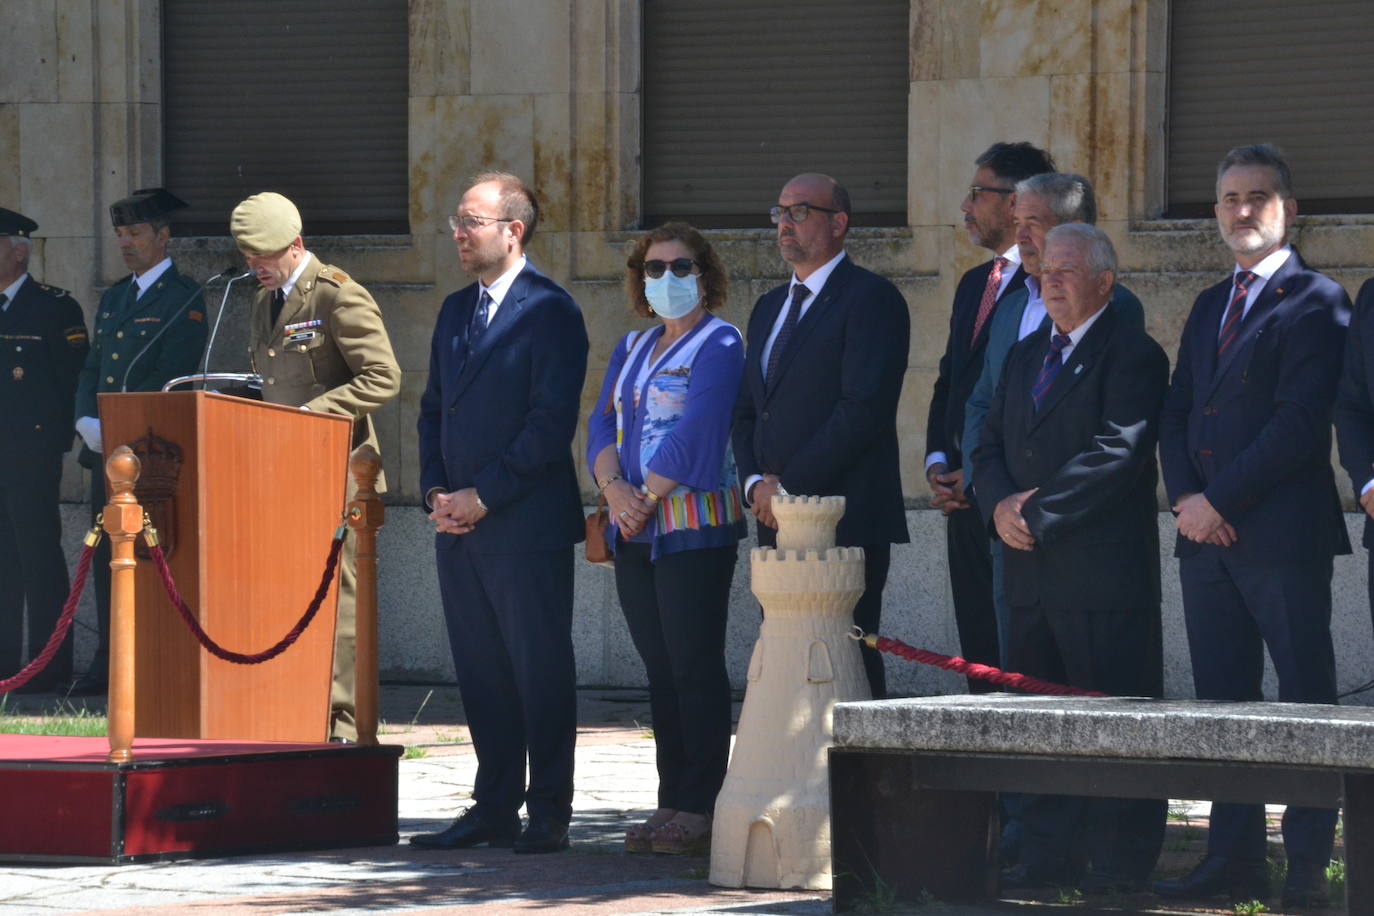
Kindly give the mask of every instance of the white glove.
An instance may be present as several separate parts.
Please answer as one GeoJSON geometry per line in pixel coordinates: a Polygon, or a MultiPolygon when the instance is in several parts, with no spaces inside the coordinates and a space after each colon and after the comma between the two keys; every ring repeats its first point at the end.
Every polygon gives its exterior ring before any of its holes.
{"type": "Polygon", "coordinates": [[[75,429],[90,450],[97,453],[102,453],[102,438],[100,421],[94,417],[85,416],[78,419],[75,424],[75,429]]]}

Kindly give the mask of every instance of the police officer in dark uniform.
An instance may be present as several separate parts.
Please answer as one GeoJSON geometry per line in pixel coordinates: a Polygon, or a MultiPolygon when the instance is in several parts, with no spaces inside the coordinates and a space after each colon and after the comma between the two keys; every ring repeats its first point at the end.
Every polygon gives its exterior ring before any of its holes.
{"type": "MultiPolygon", "coordinates": [[[[86,443],[78,459],[92,471],[91,490],[92,519],[105,508],[106,496],[101,431],[96,394],[107,392],[158,391],[170,379],[196,372],[206,341],[205,307],[197,282],[179,273],[167,253],[172,213],[188,205],[163,188],[140,189],[109,208],[123,261],[134,273],[110,286],[102,296],[96,312],[90,350],[80,374],[76,397],[76,429],[86,443]]],[[[69,690],[71,695],[93,695],[106,693],[108,673],[110,572],[108,539],[103,539],[93,561],[99,640],[96,655],[88,672],[69,690]]]]}
{"type": "MultiPolygon", "coordinates": [[[[27,274],[34,220],[0,207],[0,436],[10,448],[6,474],[0,478],[0,678],[12,676],[21,666],[24,627],[27,618],[29,660],[41,652],[54,628],[70,587],[61,540],[59,489],[63,457],[73,443],[73,407],[77,376],[89,348],[82,307],[64,290],[44,285],[27,274]]],[[[72,672],[72,642],[69,638],[47,666],[16,693],[48,692],[67,682],[72,672]]]]}

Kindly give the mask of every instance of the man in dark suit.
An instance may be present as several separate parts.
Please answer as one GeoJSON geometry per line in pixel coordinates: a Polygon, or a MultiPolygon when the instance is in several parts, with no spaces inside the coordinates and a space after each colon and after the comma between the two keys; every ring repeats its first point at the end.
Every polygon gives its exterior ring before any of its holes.
{"type": "MultiPolygon", "coordinates": [[[[1011,613],[1008,664],[1018,672],[1116,695],[1161,696],[1162,652],[1154,452],[1160,408],[1168,380],[1168,359],[1157,343],[1109,306],[1115,284],[1116,260],[1110,240],[1096,227],[1070,222],[1049,232],[1040,267],[1043,298],[1053,325],[1032,334],[1012,348],[973,459],[984,524],[1005,543],[1004,582],[1011,613]]],[[[1102,892],[1138,888],[1152,870],[1162,840],[1166,810],[1164,801],[1031,796],[1022,812],[1024,836],[1019,864],[1004,874],[1004,886],[1061,885],[1102,892]],[[1084,880],[1081,872],[1090,857],[1094,872],[1084,880]]]]}
{"type": "MultiPolygon", "coordinates": [[[[159,391],[170,379],[196,372],[206,341],[205,309],[198,283],[178,271],[168,253],[173,213],[188,205],[164,188],[141,189],[110,206],[110,214],[121,255],[131,274],[110,286],[101,297],[94,320],[91,348],[79,377],[76,398],[76,429],[86,443],[77,460],[91,471],[91,513],[93,522],[107,502],[102,437],[97,395],[108,392],[159,391]]],[[[89,670],[68,690],[71,696],[105,694],[108,676],[110,560],[109,538],[103,538],[92,560],[92,573],[97,613],[98,645],[89,670]]]]}
{"type": "MultiPolygon", "coordinates": [[[[1362,285],[1356,298],[1347,338],[1335,409],[1335,426],[1341,462],[1350,477],[1354,491],[1366,516],[1362,541],[1367,549],[1374,548],[1374,278],[1362,285]]],[[[1371,574],[1368,578],[1371,610],[1374,614],[1374,551],[1370,552],[1371,574]]]]}
{"type": "MultiPolygon", "coordinates": [[[[837,545],[866,548],[866,588],[854,611],[854,621],[867,632],[877,632],[892,543],[908,542],[900,478],[896,410],[908,359],[910,324],[906,301],[891,282],[855,265],[843,251],[850,218],[849,194],[835,179],[819,174],[802,174],[788,182],[770,212],[783,258],[795,268],[791,281],[764,294],[755,305],[748,324],[745,377],[737,407],[732,440],[745,495],[756,518],[759,544],[773,546],[777,535],[770,500],[775,493],[845,496],[847,509],[837,528],[837,545]]],[[[886,696],[884,666],[877,651],[865,648],[863,658],[873,697],[886,696]]]]}
{"type": "MultiPolygon", "coordinates": [[[[0,678],[12,676],[21,666],[26,620],[30,661],[41,652],[54,629],[70,586],[61,541],[59,505],[62,456],[72,448],[75,382],[89,346],[82,309],[66,291],[41,284],[28,273],[32,232],[38,228],[34,220],[0,207],[0,435],[10,448],[7,470],[0,480],[0,584],[0,678]]],[[[25,693],[47,692],[71,680],[72,641],[69,637],[43,671],[14,692],[25,693]]]]}
{"type": "Polygon", "coordinates": [[[568,293],[533,267],[523,253],[537,225],[538,209],[532,190],[512,174],[490,171],[475,177],[450,221],[462,268],[479,280],[445,299],[433,334],[429,375],[418,422],[422,490],[436,526],[436,559],[446,622],[461,694],[478,759],[472,806],[443,832],[412,837],[414,844],[435,848],[462,848],[485,844],[533,854],[567,849],[572,800],[576,707],[572,637],[573,547],[585,531],[571,450],[586,369],[588,341],[581,312],[568,293]],[[518,810],[527,808],[528,823],[521,832],[518,810]]]}
{"type": "MultiPolygon", "coordinates": [[[[963,487],[965,457],[961,449],[966,403],[980,372],[989,331],[996,308],[1004,298],[1022,289],[1026,275],[1015,239],[1012,215],[1016,182],[1055,169],[1048,154],[1028,143],[995,143],[976,159],[972,183],[961,205],[965,230],[972,244],[990,250],[996,257],[965,272],[958,283],[953,302],[948,339],[928,411],[925,470],[932,493],[931,505],[946,514],[947,552],[953,601],[962,654],[966,659],[995,667],[1001,664],[998,625],[994,607],[990,543],[973,495],[963,487]]],[[[997,688],[986,681],[968,678],[969,692],[987,692],[997,688]]]]}
{"type": "MultiPolygon", "coordinates": [[[[1259,145],[1232,149],[1218,167],[1216,214],[1221,235],[1236,259],[1232,276],[1200,294],[1185,326],[1161,425],[1161,456],[1168,495],[1177,518],[1180,575],[1195,689],[1199,699],[1260,701],[1264,649],[1274,661],[1282,702],[1335,703],[1336,683],[1330,625],[1333,555],[1351,552],[1330,462],[1330,428],[1350,299],[1335,281],[1309,268],[1286,240],[1296,208],[1287,161],[1273,146],[1259,145]]],[[[1264,817],[1262,805],[1213,804],[1206,858],[1184,879],[1157,882],[1157,892],[1175,898],[1229,893],[1237,899],[1267,898],[1264,817]]],[[[1288,859],[1284,906],[1314,905],[1324,900],[1324,871],[1331,854],[1336,811],[1290,807],[1284,815],[1283,833],[1288,859]]]]}

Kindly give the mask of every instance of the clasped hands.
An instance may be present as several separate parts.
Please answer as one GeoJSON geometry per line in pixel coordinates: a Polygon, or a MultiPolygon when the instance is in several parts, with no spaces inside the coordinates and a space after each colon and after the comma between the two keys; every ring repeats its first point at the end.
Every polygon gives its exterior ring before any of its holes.
{"type": "Polygon", "coordinates": [[[1022,512],[1025,502],[1038,491],[1038,487],[1009,495],[998,502],[993,513],[993,526],[1001,540],[1008,546],[1015,549],[1028,551],[1034,548],[1036,539],[1030,530],[1022,512]]]}
{"type": "Polygon", "coordinates": [[[436,524],[436,532],[459,535],[469,533],[488,512],[479,502],[476,489],[471,487],[455,491],[435,493],[430,501],[431,511],[428,517],[436,524]]]}
{"type": "Polygon", "coordinates": [[[1176,527],[1180,534],[1192,541],[1224,547],[1231,547],[1239,539],[1235,528],[1220,515],[1203,493],[1184,493],[1171,508],[1176,515],[1176,527]]]}
{"type": "Polygon", "coordinates": [[[751,489],[748,495],[750,510],[759,524],[777,530],[778,525],[772,509],[772,498],[781,488],[779,475],[769,473],[762,475],[762,479],[756,482],[751,489]]]}
{"type": "Polygon", "coordinates": [[[604,488],[603,493],[611,513],[625,537],[631,537],[643,530],[649,519],[656,511],[654,504],[645,493],[622,478],[613,481],[604,488]]]}
{"type": "Polygon", "coordinates": [[[945,516],[957,510],[969,508],[970,504],[963,490],[963,472],[962,468],[950,472],[944,462],[934,462],[925,472],[933,495],[930,504],[932,508],[939,508],[945,516]]]}

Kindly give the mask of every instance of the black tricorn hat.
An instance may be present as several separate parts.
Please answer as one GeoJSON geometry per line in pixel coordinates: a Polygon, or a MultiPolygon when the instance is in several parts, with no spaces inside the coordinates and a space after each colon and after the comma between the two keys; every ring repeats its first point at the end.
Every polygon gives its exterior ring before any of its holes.
{"type": "Polygon", "coordinates": [[[132,195],[111,205],[110,212],[112,222],[115,227],[132,225],[137,223],[148,222],[169,217],[174,211],[188,207],[187,203],[165,189],[159,187],[135,190],[132,195]]]}
{"type": "Polygon", "coordinates": [[[29,237],[38,228],[38,224],[20,213],[0,207],[0,236],[16,236],[29,237]]]}

